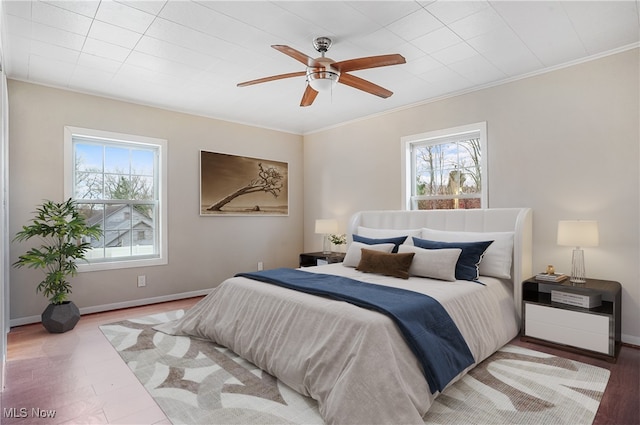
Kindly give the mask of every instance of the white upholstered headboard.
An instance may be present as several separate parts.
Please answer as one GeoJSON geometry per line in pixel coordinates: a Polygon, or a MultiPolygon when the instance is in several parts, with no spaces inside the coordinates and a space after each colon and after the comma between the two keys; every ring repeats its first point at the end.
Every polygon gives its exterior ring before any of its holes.
{"type": "Polygon", "coordinates": [[[421,210],[417,211],[395,210],[363,211],[355,213],[351,218],[348,229],[348,238],[357,233],[358,226],[382,229],[418,229],[423,227],[440,230],[480,232],[493,232],[514,231],[513,269],[512,276],[515,308],[519,316],[521,312],[522,286],[522,281],[532,276],[532,213],[530,208],[498,208],[496,209],[438,210],[421,210]]]}

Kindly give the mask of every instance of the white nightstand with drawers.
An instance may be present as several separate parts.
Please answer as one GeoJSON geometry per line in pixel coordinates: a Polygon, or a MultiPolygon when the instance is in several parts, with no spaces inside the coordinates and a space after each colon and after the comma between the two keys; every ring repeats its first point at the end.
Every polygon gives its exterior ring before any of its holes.
{"type": "Polygon", "coordinates": [[[523,282],[522,323],[522,340],[556,347],[604,359],[615,363],[621,342],[621,286],[619,282],[594,279],[587,279],[586,283],[573,283],[567,280],[559,283],[537,281],[534,277],[523,282]],[[574,294],[597,295],[601,297],[602,304],[593,308],[584,308],[552,301],[551,290],[568,291],[574,294]]]}

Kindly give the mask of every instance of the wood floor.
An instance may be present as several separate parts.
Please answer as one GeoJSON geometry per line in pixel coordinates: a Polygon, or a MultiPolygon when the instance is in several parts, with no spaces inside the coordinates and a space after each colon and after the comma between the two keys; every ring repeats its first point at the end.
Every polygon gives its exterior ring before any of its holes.
{"type": "MultiPolygon", "coordinates": [[[[183,308],[188,308],[199,300],[196,298],[141,307],[83,316],[74,330],[63,334],[50,334],[39,324],[13,328],[8,336],[8,352],[6,368],[6,387],[1,394],[0,423],[25,425],[38,424],[171,424],[166,417],[99,330],[100,325],[135,317],[183,308]],[[54,410],[55,417],[44,418],[54,410]]],[[[640,350],[623,346],[616,364],[516,340],[511,343],[609,369],[611,376],[593,425],[640,425],[640,350]]]]}

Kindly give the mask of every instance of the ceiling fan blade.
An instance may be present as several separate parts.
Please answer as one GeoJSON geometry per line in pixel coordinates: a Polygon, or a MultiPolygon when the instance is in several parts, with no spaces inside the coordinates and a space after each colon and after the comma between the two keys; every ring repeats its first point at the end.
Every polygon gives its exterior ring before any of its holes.
{"type": "Polygon", "coordinates": [[[342,73],[339,78],[338,82],[369,93],[383,98],[388,98],[394,93],[386,89],[371,82],[355,76],[346,73],[342,73]]]}
{"type": "Polygon", "coordinates": [[[405,58],[399,54],[390,54],[388,55],[372,56],[346,60],[333,63],[332,66],[342,72],[347,72],[356,70],[367,69],[386,66],[406,63],[405,58]]]}
{"type": "Polygon", "coordinates": [[[318,92],[309,85],[307,85],[300,104],[301,107],[310,106],[313,102],[318,94],[318,92]]]}
{"type": "Polygon", "coordinates": [[[316,66],[316,62],[314,58],[312,58],[305,54],[289,46],[285,45],[272,45],[271,47],[287,55],[300,62],[306,66],[316,66]]]}
{"type": "Polygon", "coordinates": [[[243,87],[256,84],[288,78],[302,76],[306,76],[306,71],[299,71],[301,72],[296,72],[271,76],[239,83],[238,82],[237,87],[243,87]]]}

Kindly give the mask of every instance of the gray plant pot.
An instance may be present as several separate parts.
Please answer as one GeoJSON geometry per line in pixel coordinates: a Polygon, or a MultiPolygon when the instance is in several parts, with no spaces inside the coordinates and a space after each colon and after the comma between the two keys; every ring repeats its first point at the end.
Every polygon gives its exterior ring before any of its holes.
{"type": "Polygon", "coordinates": [[[72,301],[67,301],[61,304],[49,304],[42,314],[41,317],[43,326],[51,333],[63,333],[73,329],[80,319],[80,313],[78,308],[72,301]]]}

